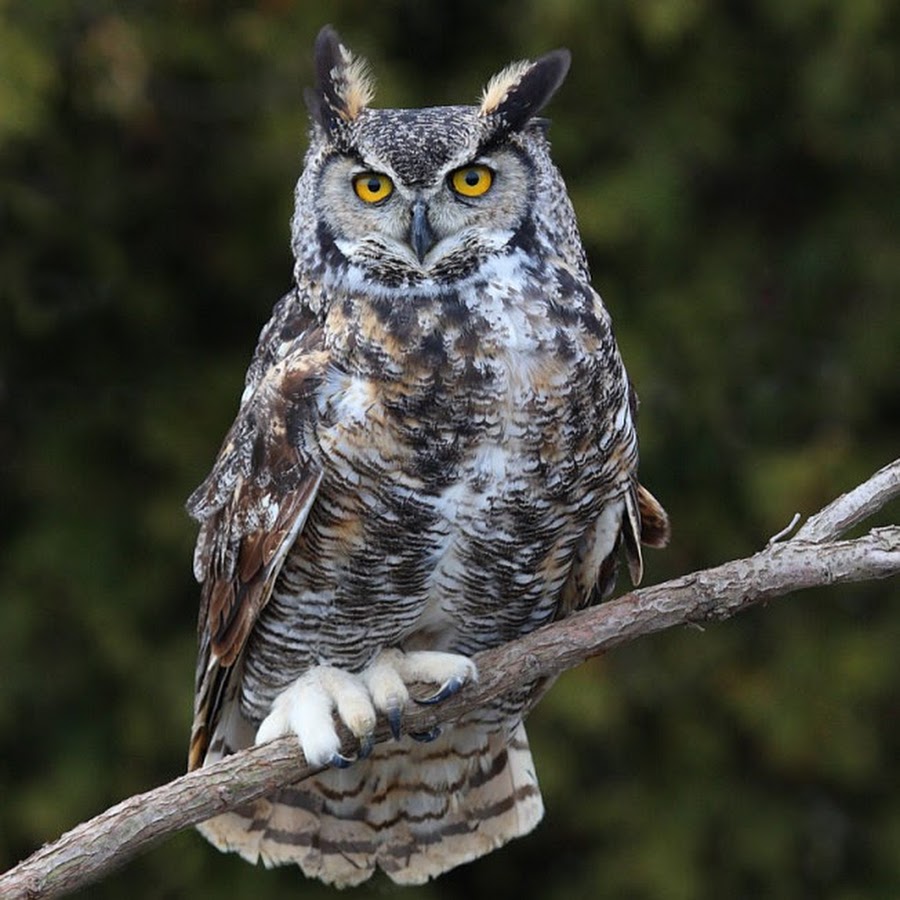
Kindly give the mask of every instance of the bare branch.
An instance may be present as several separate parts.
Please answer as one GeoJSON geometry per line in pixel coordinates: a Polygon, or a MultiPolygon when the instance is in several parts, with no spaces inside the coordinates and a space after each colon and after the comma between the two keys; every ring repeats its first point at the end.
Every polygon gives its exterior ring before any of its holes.
{"type": "MultiPolygon", "coordinates": [[[[771,544],[756,555],[633,592],[540,629],[523,638],[477,656],[480,680],[436,708],[410,706],[404,721],[410,731],[426,731],[440,722],[449,723],[512,689],[523,680],[553,676],[617,645],[676,626],[724,619],[764,601],[809,587],[886,578],[900,573],[900,526],[877,529],[853,541],[833,540],[900,493],[900,459],[811,518],[793,540],[771,544]]],[[[284,737],[260,747],[249,749],[148,792],[127,799],[47,845],[0,878],[0,895],[7,899],[55,897],[94,882],[164,836],[272,792],[281,785],[295,782],[318,771],[306,765],[293,738],[284,737]]],[[[390,740],[389,728],[382,722],[376,733],[376,741],[390,740]]],[[[354,751],[348,740],[342,750],[350,756],[354,751]]]]}
{"type": "Polygon", "coordinates": [[[776,543],[786,538],[796,527],[801,518],[800,513],[795,513],[790,522],[783,528],[769,539],[766,546],[769,548],[776,543]]]}
{"type": "Polygon", "coordinates": [[[799,530],[794,539],[818,543],[836,539],[847,532],[851,528],[865,520],[893,499],[900,496],[900,458],[879,470],[864,483],[839,497],[807,521],[799,530]]]}

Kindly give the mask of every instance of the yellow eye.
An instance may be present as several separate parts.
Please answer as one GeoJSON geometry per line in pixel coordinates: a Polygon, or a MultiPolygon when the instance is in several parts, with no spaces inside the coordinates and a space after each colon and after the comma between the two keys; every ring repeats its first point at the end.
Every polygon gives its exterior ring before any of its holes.
{"type": "Polygon", "coordinates": [[[473,165],[460,168],[453,172],[450,179],[453,189],[462,196],[469,197],[477,197],[483,195],[491,188],[493,180],[493,171],[484,165],[473,165]]]}
{"type": "Polygon", "coordinates": [[[394,187],[390,178],[386,175],[373,172],[365,172],[353,177],[353,186],[358,197],[367,203],[377,203],[389,197],[393,192],[394,187]]]}

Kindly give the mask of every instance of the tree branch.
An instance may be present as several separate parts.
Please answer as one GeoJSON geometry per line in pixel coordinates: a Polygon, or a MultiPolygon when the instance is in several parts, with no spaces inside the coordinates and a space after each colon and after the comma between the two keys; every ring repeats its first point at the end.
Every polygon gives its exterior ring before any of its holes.
{"type": "Polygon", "coordinates": [[[818,542],[836,539],[873,514],[893,499],[900,496],[900,458],[879,470],[864,483],[839,497],[810,519],[801,527],[794,539],[818,542]]]}
{"type": "MultiPolygon", "coordinates": [[[[792,540],[772,543],[756,555],[625,595],[542,628],[520,639],[476,656],[480,680],[436,708],[410,705],[403,719],[407,730],[424,732],[440,722],[449,723],[510,690],[523,680],[552,676],[623,643],[679,625],[724,620],[751,606],[804,588],[885,578],[900,574],[900,526],[875,529],[855,540],[836,539],[900,494],[900,463],[898,459],[809,519],[792,540]]],[[[8,900],[55,897],[92,883],[168,834],[270,793],[282,785],[296,782],[318,771],[306,765],[294,738],[284,737],[263,746],[251,748],[143,794],[129,798],[63,835],[0,877],[0,895],[8,900]]],[[[375,734],[378,742],[391,739],[386,723],[381,723],[375,734]]],[[[342,751],[351,756],[355,751],[349,740],[342,751]]]]}

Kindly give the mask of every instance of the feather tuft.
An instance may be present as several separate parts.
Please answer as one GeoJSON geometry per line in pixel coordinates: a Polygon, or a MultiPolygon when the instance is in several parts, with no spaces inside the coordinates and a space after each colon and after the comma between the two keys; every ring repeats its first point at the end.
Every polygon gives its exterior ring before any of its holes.
{"type": "Polygon", "coordinates": [[[343,65],[337,70],[332,70],[336,93],[342,102],[338,112],[345,121],[354,121],[373,99],[375,94],[375,83],[368,63],[364,58],[356,56],[341,44],[340,51],[343,65]]]}
{"type": "Polygon", "coordinates": [[[511,63],[500,72],[494,75],[487,84],[482,94],[479,116],[487,116],[492,114],[499,108],[506,98],[510,90],[517,85],[532,65],[527,59],[511,63]]]}

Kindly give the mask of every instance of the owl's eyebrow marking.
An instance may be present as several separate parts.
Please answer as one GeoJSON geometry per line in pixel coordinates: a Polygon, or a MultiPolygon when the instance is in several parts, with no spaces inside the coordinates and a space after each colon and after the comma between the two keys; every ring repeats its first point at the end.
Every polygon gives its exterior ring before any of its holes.
{"type": "Polygon", "coordinates": [[[505,144],[507,140],[507,134],[499,135],[495,133],[485,138],[482,142],[477,145],[476,152],[476,158],[485,155],[489,155],[494,151],[505,144]]]}
{"type": "Polygon", "coordinates": [[[551,119],[546,117],[533,117],[525,124],[519,132],[511,132],[501,129],[492,131],[478,145],[476,150],[478,154],[495,152],[500,147],[508,148],[514,151],[519,150],[510,141],[511,134],[523,134],[533,129],[543,134],[547,133],[551,124],[551,119]]]}
{"type": "Polygon", "coordinates": [[[358,174],[362,171],[382,172],[378,167],[373,166],[366,161],[362,155],[356,152],[351,152],[342,154],[343,157],[353,162],[358,169],[359,170],[352,174],[358,174]]]}

